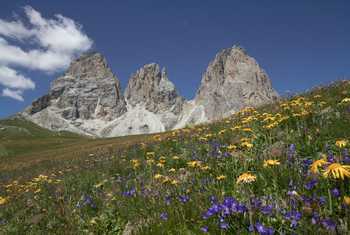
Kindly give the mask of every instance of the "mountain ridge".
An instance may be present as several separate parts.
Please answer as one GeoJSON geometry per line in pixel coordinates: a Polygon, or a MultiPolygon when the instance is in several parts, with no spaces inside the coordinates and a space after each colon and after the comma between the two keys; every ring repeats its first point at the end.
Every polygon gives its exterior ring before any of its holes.
{"type": "Polygon", "coordinates": [[[111,70],[104,56],[98,52],[92,52],[85,54],[73,61],[65,73],[52,82],[48,94],[41,97],[33,102],[21,115],[25,118],[47,129],[60,131],[64,130],[99,137],[109,137],[160,132],[183,127],[194,124],[213,121],[227,116],[247,106],[257,106],[271,102],[278,98],[278,94],[273,88],[268,76],[255,60],[247,54],[245,50],[237,46],[221,50],[209,64],[204,74],[200,85],[193,100],[187,100],[179,94],[174,84],[169,80],[166,70],[155,63],[146,64],[131,75],[126,88],[122,91],[118,78],[111,70]]]}

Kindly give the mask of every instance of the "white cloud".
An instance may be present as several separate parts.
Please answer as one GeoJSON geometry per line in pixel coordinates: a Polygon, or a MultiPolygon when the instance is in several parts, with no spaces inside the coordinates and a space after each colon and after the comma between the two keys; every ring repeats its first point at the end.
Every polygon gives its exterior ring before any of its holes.
{"type": "Polygon", "coordinates": [[[11,91],[12,96],[6,95],[13,98],[21,96],[23,90],[30,89],[34,89],[35,85],[32,81],[13,69],[13,66],[50,73],[53,73],[67,68],[74,57],[81,53],[90,49],[94,42],[82,31],[82,27],[73,20],[57,13],[54,18],[48,19],[44,18],[41,13],[29,6],[25,6],[24,10],[27,22],[23,23],[21,20],[9,21],[0,19],[0,84],[6,87],[16,89],[17,91],[6,89],[2,93],[10,94],[11,91]],[[13,39],[16,43],[11,43],[5,38],[13,39]]]}
{"type": "Polygon", "coordinates": [[[34,89],[35,87],[35,85],[33,81],[20,74],[16,71],[10,68],[4,66],[0,66],[0,84],[6,87],[24,90],[29,89],[34,89]]]}
{"type": "Polygon", "coordinates": [[[2,96],[7,97],[9,97],[16,100],[20,101],[24,101],[23,96],[23,91],[21,90],[14,90],[6,88],[2,91],[2,96]]]}

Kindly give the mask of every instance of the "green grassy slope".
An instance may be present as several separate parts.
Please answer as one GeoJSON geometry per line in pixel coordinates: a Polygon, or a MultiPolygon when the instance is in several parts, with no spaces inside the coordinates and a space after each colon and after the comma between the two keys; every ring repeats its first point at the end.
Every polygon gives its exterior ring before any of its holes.
{"type": "Polygon", "coordinates": [[[26,154],[30,154],[41,150],[45,150],[57,148],[61,148],[68,143],[75,142],[85,138],[76,134],[67,132],[55,132],[42,128],[31,122],[18,117],[8,119],[0,120],[0,157],[11,157],[26,154]]]}
{"type": "Polygon", "coordinates": [[[245,109],[229,118],[209,125],[201,125],[157,135],[94,140],[83,140],[66,148],[46,151],[42,150],[31,156],[15,156],[8,158],[31,163],[24,166],[12,163],[2,169],[0,176],[3,180],[0,186],[0,232],[7,234],[217,234],[346,234],[350,229],[350,158],[347,149],[350,144],[350,82],[344,81],[257,109],[245,109]],[[35,162],[35,155],[39,156],[40,162],[35,162]],[[47,158],[53,158],[48,165],[47,158]]]}

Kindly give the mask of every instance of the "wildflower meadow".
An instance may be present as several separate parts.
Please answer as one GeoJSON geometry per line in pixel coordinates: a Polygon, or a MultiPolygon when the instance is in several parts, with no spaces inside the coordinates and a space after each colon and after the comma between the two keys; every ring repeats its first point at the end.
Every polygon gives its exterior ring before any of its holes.
{"type": "Polygon", "coordinates": [[[317,88],[304,94],[280,100],[273,104],[257,108],[246,108],[224,119],[214,123],[188,127],[149,137],[152,141],[136,143],[126,149],[91,155],[83,158],[64,160],[53,168],[37,174],[36,165],[26,170],[27,179],[18,178],[18,174],[10,171],[1,173],[0,193],[0,233],[5,234],[259,234],[263,235],[282,234],[347,234],[350,229],[350,157],[348,150],[350,143],[350,81],[340,81],[327,87],[317,88]]]}

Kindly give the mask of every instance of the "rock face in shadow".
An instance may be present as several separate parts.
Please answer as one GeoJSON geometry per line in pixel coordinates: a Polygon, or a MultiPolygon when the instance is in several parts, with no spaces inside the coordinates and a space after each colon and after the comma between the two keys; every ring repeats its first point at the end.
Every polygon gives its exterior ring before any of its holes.
{"type": "Polygon", "coordinates": [[[131,76],[123,96],[119,81],[109,68],[105,58],[99,53],[84,54],[73,62],[65,73],[52,82],[50,90],[47,94],[33,102],[21,115],[43,127],[53,130],[66,130],[94,136],[106,137],[159,132],[182,127],[187,125],[216,120],[227,116],[247,106],[257,106],[276,100],[279,96],[274,90],[266,73],[259,66],[256,61],[241,48],[235,46],[219,52],[210,64],[203,76],[202,81],[194,100],[187,101],[179,94],[174,85],[169,79],[165,69],[154,63],[144,65],[131,76]]]}

